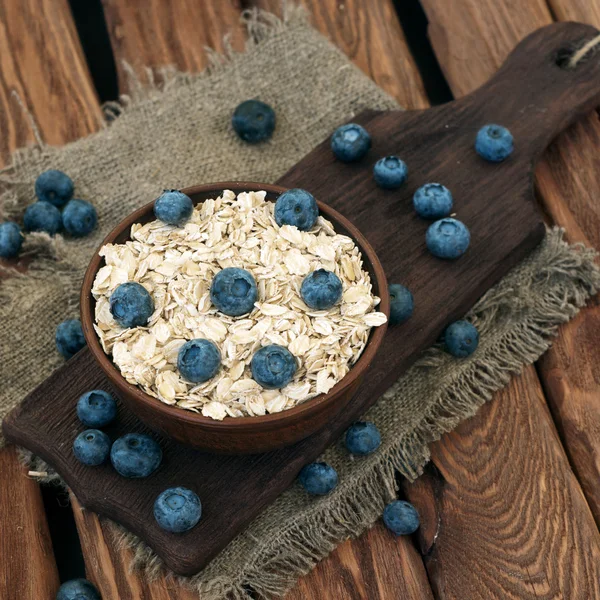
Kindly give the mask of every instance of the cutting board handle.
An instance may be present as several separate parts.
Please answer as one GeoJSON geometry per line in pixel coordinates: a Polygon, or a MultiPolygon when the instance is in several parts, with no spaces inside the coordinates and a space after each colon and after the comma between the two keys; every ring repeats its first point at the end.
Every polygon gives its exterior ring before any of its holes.
{"type": "MultiPolygon", "coordinates": [[[[556,135],[582,116],[596,108],[600,102],[600,44],[584,56],[573,69],[569,67],[569,60],[575,51],[600,34],[594,27],[578,23],[567,22],[551,24],[532,33],[517,45],[494,76],[484,85],[468,95],[456,101],[454,110],[463,108],[476,115],[481,125],[491,122],[508,127],[514,136],[516,150],[523,156],[529,156],[535,161],[556,135]]],[[[476,61],[477,57],[468,59],[476,61]]]]}

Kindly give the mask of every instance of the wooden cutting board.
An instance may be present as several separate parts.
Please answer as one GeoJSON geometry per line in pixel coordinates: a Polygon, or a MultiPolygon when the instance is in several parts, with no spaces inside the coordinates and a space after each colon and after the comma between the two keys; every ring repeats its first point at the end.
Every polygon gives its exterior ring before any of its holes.
{"type": "MultiPolygon", "coordinates": [[[[301,466],[313,460],[379,397],[438,336],[449,322],[464,315],[473,303],[539,243],[545,231],[533,197],[533,165],[552,138],[578,117],[600,104],[600,56],[590,56],[571,71],[563,67],[569,50],[598,34],[592,27],[572,23],[555,24],[535,32],[519,44],[493,79],[473,94],[452,103],[423,111],[365,112],[356,119],[370,131],[374,144],[368,156],[356,165],[336,162],[326,140],[277,182],[287,187],[304,187],[345,215],[359,227],[377,251],[390,281],[407,284],[415,296],[416,311],[409,322],[388,330],[384,344],[356,396],[336,422],[326,424],[320,432],[289,448],[260,455],[226,456],[201,453],[158,436],[165,458],[158,472],[143,481],[122,479],[109,465],[89,469],[77,462],[71,454],[72,439],[85,428],[76,420],[75,403],[81,393],[96,388],[114,391],[85,348],[34,391],[3,421],[6,438],[30,449],[56,468],[84,506],[116,521],[144,539],[175,572],[188,575],[198,571],[273,500],[292,484],[301,466]],[[415,217],[410,198],[417,187],[431,180],[445,184],[454,193],[456,215],[469,226],[473,239],[467,254],[455,262],[440,261],[427,253],[423,239],[428,223],[415,217]],[[158,493],[175,484],[194,488],[203,502],[203,520],[192,530],[182,535],[167,534],[155,524],[151,509],[158,493]],[[515,137],[515,152],[502,164],[486,163],[472,150],[477,129],[490,121],[508,127],[515,137]],[[409,165],[408,183],[400,190],[386,191],[376,187],[371,177],[374,161],[388,154],[398,154],[409,165]]],[[[117,423],[106,430],[112,438],[129,431],[147,431],[121,403],[117,423]]]]}

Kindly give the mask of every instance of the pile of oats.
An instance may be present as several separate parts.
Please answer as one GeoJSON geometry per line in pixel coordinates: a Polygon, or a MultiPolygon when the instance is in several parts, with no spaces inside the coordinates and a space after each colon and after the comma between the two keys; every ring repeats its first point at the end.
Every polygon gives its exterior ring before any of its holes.
{"type": "Polygon", "coordinates": [[[126,380],[167,404],[174,405],[220,420],[228,415],[233,417],[262,415],[282,411],[329,390],[346,375],[365,347],[370,329],[386,322],[385,314],[374,311],[380,299],[372,294],[369,274],[363,270],[360,251],[351,238],[335,233],[333,225],[321,216],[311,232],[303,232],[292,226],[279,227],[273,217],[274,203],[265,200],[266,192],[233,193],[227,190],[219,198],[206,200],[194,213],[190,221],[181,229],[156,221],[144,225],[134,224],[131,229],[131,240],[124,244],[104,246],[100,251],[106,264],[97,274],[92,291],[96,301],[95,328],[105,352],[110,355],[126,380]],[[234,266],[249,270],[257,282],[258,300],[251,314],[236,318],[222,314],[210,303],[209,290],[214,275],[221,269],[234,266]],[[249,365],[255,350],[272,342],[287,347],[298,360],[298,368],[292,382],[281,390],[265,390],[252,379],[249,365]],[[153,295],[155,311],[146,327],[123,329],[114,320],[109,309],[109,297],[117,286],[128,281],[138,281],[153,295]],[[177,368],[178,351],[185,342],[194,338],[206,338],[215,342],[221,350],[222,366],[215,378],[201,384],[191,384],[180,377],[177,368]],[[334,271],[343,283],[343,300],[329,310],[315,311],[306,306],[299,295],[303,277],[319,267],[334,271]]]}

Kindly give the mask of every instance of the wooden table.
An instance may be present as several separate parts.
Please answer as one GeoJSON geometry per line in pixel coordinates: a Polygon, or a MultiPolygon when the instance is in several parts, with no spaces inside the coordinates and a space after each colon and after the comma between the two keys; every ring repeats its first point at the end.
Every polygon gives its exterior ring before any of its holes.
{"type": "MultiPolygon", "coordinates": [[[[335,599],[459,599],[600,598],[600,307],[596,300],[561,330],[553,348],[469,420],[431,446],[432,460],[424,476],[413,484],[403,484],[403,493],[421,512],[424,524],[416,538],[394,538],[379,524],[358,539],[344,543],[311,573],[302,578],[286,600],[335,599]]],[[[11,151],[35,139],[29,121],[12,90],[26,103],[44,141],[60,145],[101,127],[101,109],[67,0],[0,0],[0,152],[5,163],[11,151]]],[[[462,96],[481,84],[492,74],[515,44],[531,31],[555,20],[578,20],[600,27],[600,0],[420,0],[428,18],[431,44],[453,95],[462,96]]],[[[238,21],[242,9],[257,5],[280,13],[280,0],[101,0],[123,93],[129,92],[123,60],[140,72],[142,66],[174,64],[183,70],[200,71],[208,64],[206,45],[223,51],[223,35],[230,32],[233,48],[242,50],[245,34],[238,21]]],[[[423,84],[391,0],[302,0],[316,27],[331,38],[361,68],[408,109],[428,106],[423,84]]],[[[58,587],[58,573],[39,487],[26,473],[11,446],[0,451],[0,599],[50,600],[58,587]]],[[[600,247],[600,123],[596,112],[557,139],[536,172],[537,196],[549,221],[565,227],[568,239],[600,247]]],[[[129,551],[116,549],[101,518],[82,510],[74,497],[72,503],[88,577],[98,586],[104,600],[197,598],[166,578],[151,583],[128,571],[129,551]]],[[[417,0],[402,0],[402,14],[418,9],[417,0]]]]}

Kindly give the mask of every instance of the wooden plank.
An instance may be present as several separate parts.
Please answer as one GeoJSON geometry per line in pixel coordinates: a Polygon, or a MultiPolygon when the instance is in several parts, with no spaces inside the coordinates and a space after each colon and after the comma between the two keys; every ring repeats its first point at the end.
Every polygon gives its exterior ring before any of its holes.
{"type": "MultiPolygon", "coordinates": [[[[94,131],[101,123],[101,114],[66,0],[24,0],[20,2],[0,0],[0,129],[0,163],[8,164],[11,152],[35,141],[30,119],[20,102],[27,106],[43,140],[52,144],[60,144],[94,131]]],[[[0,581],[0,597],[30,600],[53,597],[60,585],[39,485],[26,475],[26,470],[19,461],[14,446],[8,446],[0,450],[0,529],[0,555],[4,561],[0,581]]]]}
{"type": "MultiPolygon", "coordinates": [[[[600,397],[600,383],[597,374],[600,363],[600,349],[597,342],[600,334],[600,304],[596,298],[572,323],[562,328],[552,351],[543,356],[539,363],[539,370],[548,400],[575,471],[581,484],[597,523],[600,527],[600,407],[597,402],[600,397]]],[[[556,222],[565,227],[569,238],[600,249],[600,206],[597,199],[600,188],[600,125],[596,114],[585,122],[567,130],[549,150],[538,174],[538,181],[551,182],[544,187],[547,209],[556,222]],[[570,227],[569,211],[580,227],[570,227]],[[579,152],[574,155],[573,148],[578,148],[579,152]],[[556,199],[554,192],[561,194],[556,199]]],[[[584,0],[549,0],[550,5],[556,18],[562,21],[582,21],[600,28],[600,2],[584,0]]]]}
{"type": "Polygon", "coordinates": [[[588,599],[600,597],[600,537],[581,490],[560,444],[533,367],[527,367],[521,377],[513,379],[508,388],[493,401],[482,407],[476,416],[460,425],[431,448],[436,469],[405,488],[410,499],[418,506],[425,523],[418,534],[435,598],[468,598],[472,600],[533,600],[539,598],[588,599]],[[515,453],[515,447],[527,450],[515,453]]]}
{"type": "MultiPolygon", "coordinates": [[[[310,16],[311,22],[319,31],[328,37],[360,68],[388,93],[407,109],[426,108],[428,104],[422,81],[397,17],[392,0],[347,0],[343,2],[336,0],[299,0],[298,4],[304,6],[310,16]]],[[[249,4],[268,10],[281,16],[282,0],[250,0],[249,4]]]]}
{"type": "Polygon", "coordinates": [[[229,43],[237,51],[244,50],[245,32],[240,22],[241,0],[168,0],[102,0],[110,37],[116,61],[120,91],[127,91],[128,82],[123,60],[130,64],[143,81],[148,79],[143,74],[143,67],[158,67],[173,65],[185,72],[200,72],[209,65],[208,47],[222,54],[229,43]],[[227,34],[229,42],[224,39],[227,34]]]}
{"type": "Polygon", "coordinates": [[[93,573],[93,580],[100,593],[102,598],[125,600],[170,600],[174,598],[181,600],[198,600],[198,593],[181,585],[175,578],[161,575],[151,580],[142,575],[130,572],[129,567],[134,557],[132,551],[127,548],[118,548],[112,530],[112,525],[81,506],[72,493],[70,496],[76,523],[81,539],[87,572],[93,573]]]}
{"type": "MultiPolygon", "coordinates": [[[[597,400],[600,395],[600,382],[594,374],[600,364],[600,348],[596,342],[597,333],[600,329],[600,308],[593,302],[576,320],[562,328],[553,347],[539,363],[539,371],[549,404],[574,469],[578,476],[596,520],[600,525],[600,413],[597,400]]],[[[507,0],[501,2],[472,0],[448,4],[439,0],[428,0],[423,3],[430,20],[430,37],[453,90],[458,95],[467,93],[481,84],[501,63],[512,46],[533,29],[551,22],[552,18],[544,0],[529,1],[516,12],[512,3],[507,0]],[[485,28],[490,22],[494,24],[492,32],[485,28]],[[476,55],[478,60],[463,60],[476,55]]],[[[598,152],[600,141],[600,122],[594,113],[560,135],[539,164],[536,175],[539,197],[547,213],[556,224],[565,227],[569,239],[600,247],[600,206],[596,200],[600,186],[600,160],[598,152]]],[[[552,7],[559,16],[570,19],[592,20],[593,25],[600,27],[597,2],[580,3],[569,0],[553,0],[552,7]]]]}
{"type": "Polygon", "coordinates": [[[300,579],[297,586],[286,596],[286,600],[322,600],[326,598],[349,600],[390,600],[398,598],[405,600],[434,600],[419,553],[410,537],[396,537],[379,522],[371,529],[355,540],[341,543],[327,559],[322,561],[311,573],[300,579]]]}
{"type": "Polygon", "coordinates": [[[0,572],[0,598],[31,600],[53,597],[59,585],[59,581],[47,522],[39,486],[35,481],[27,476],[26,470],[20,463],[14,446],[7,446],[0,451],[0,474],[2,481],[0,488],[0,555],[2,559],[2,568],[0,572]]]}

